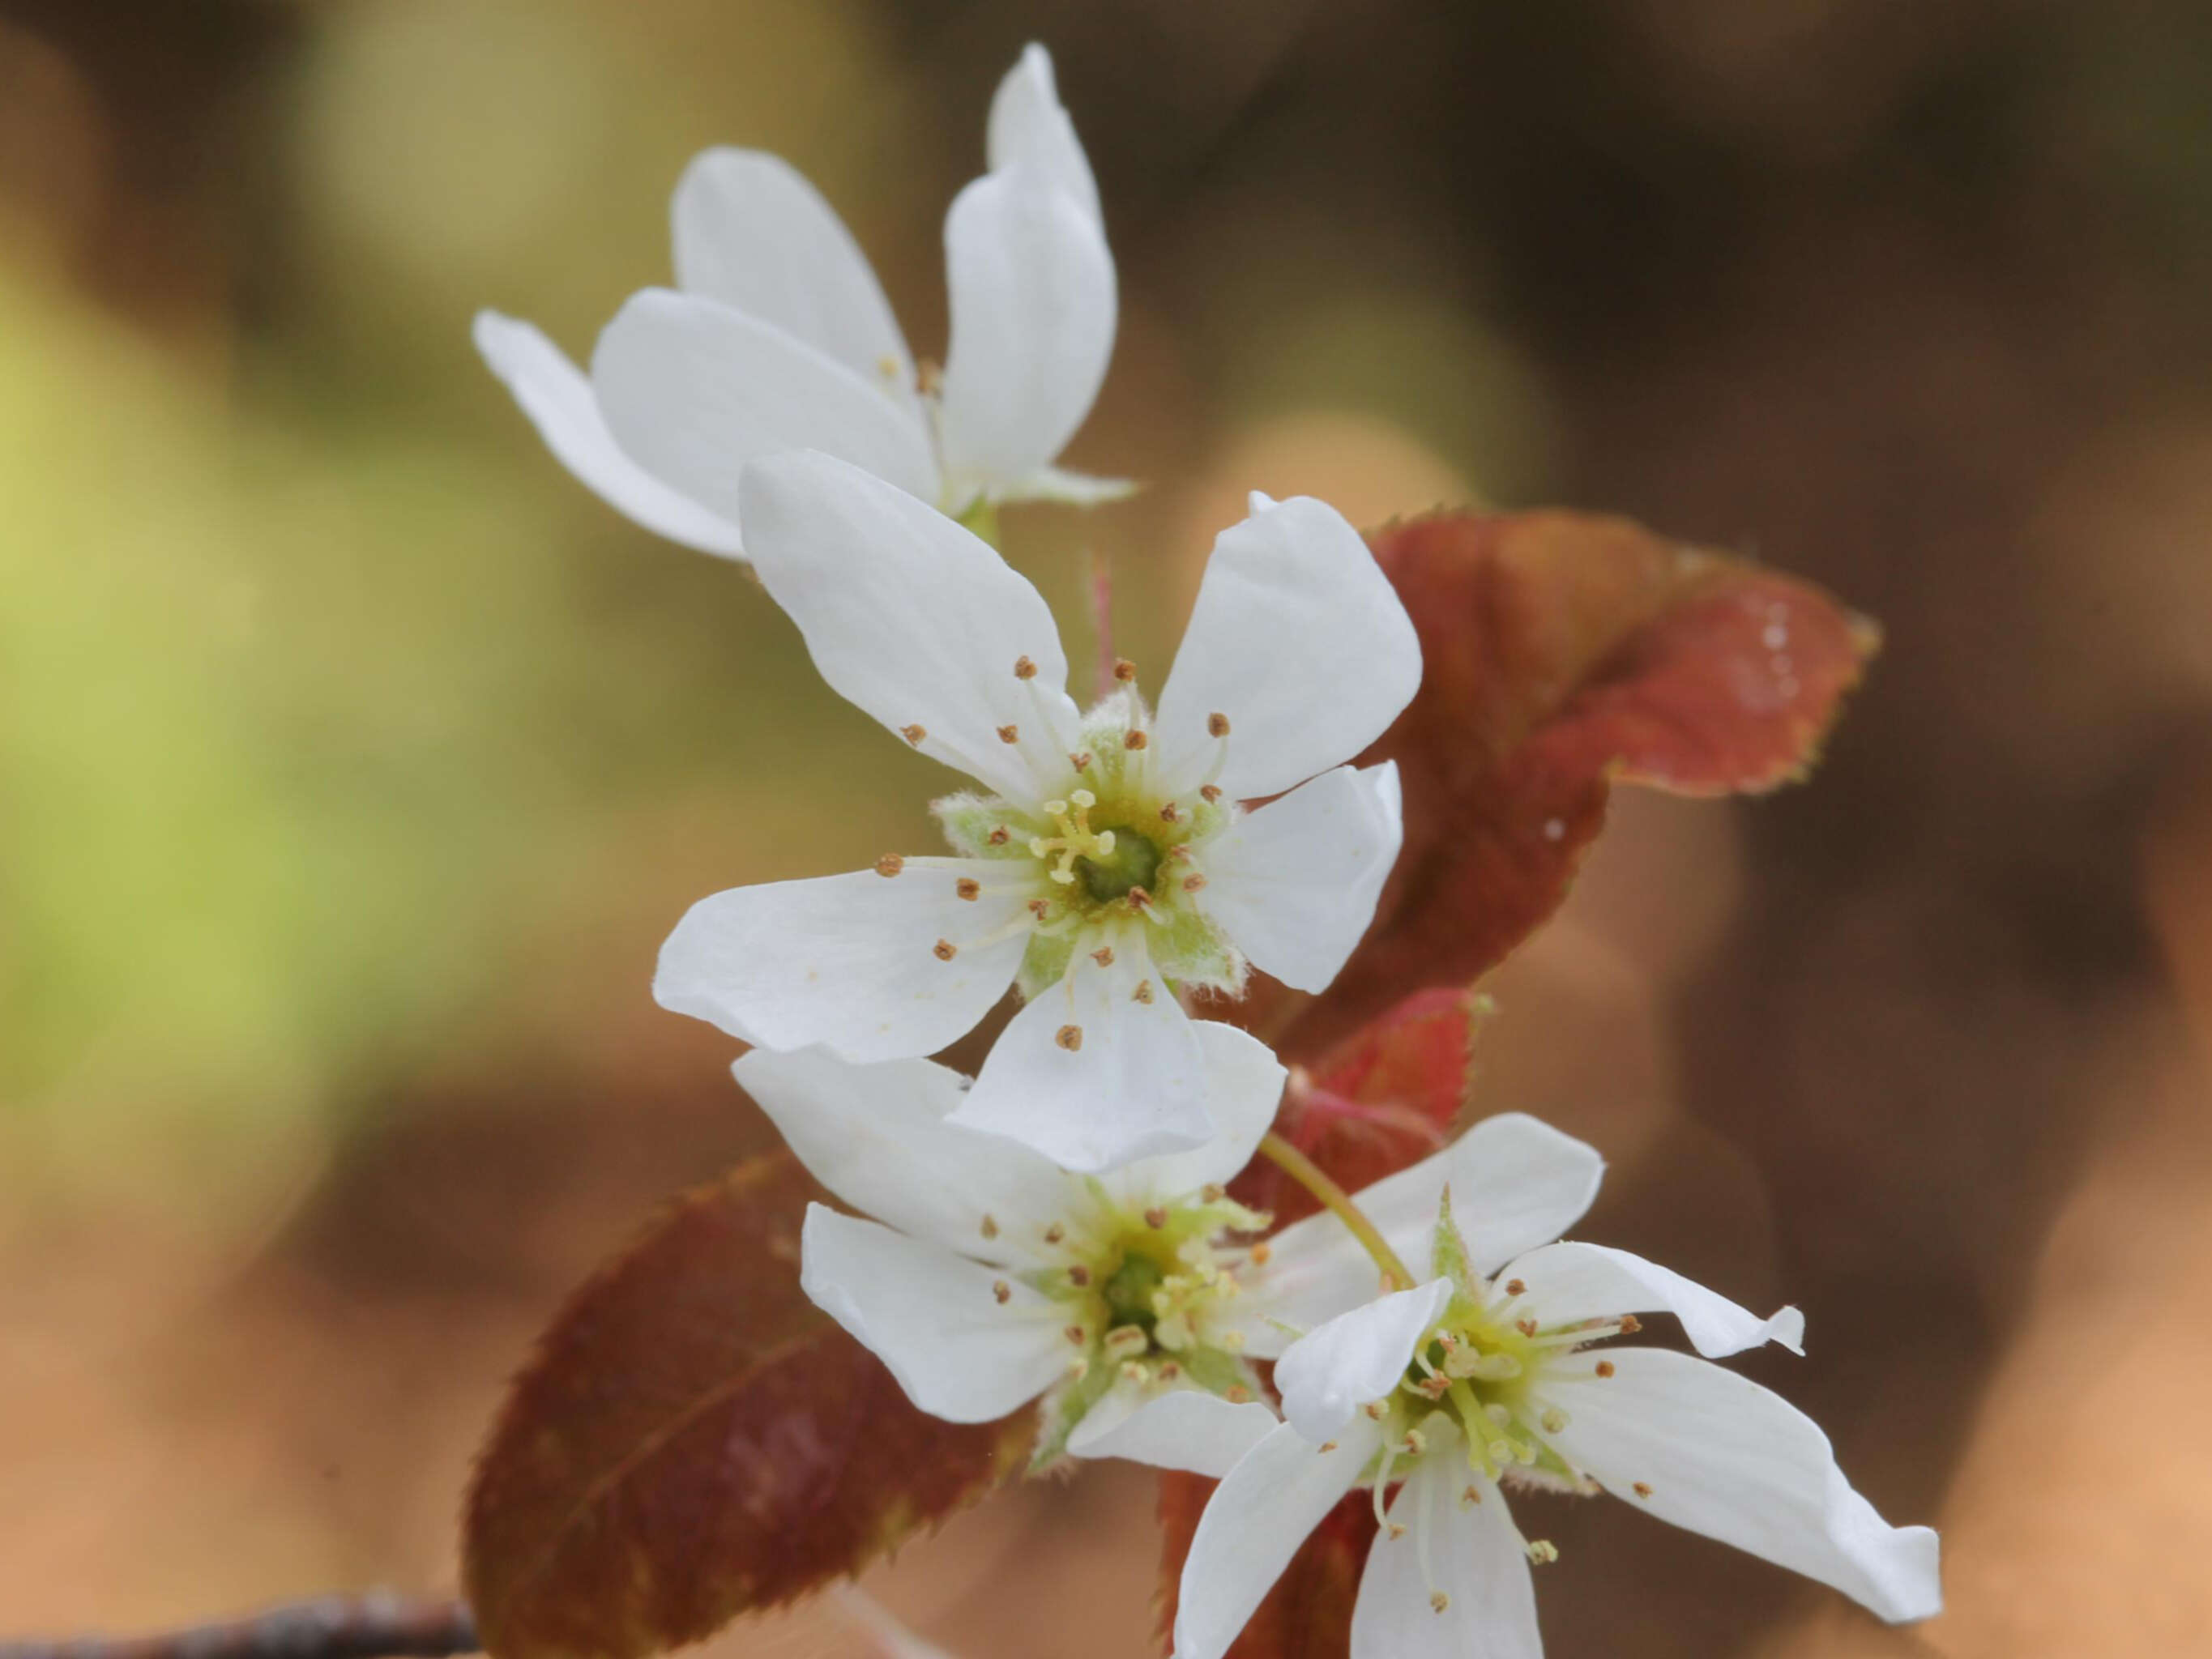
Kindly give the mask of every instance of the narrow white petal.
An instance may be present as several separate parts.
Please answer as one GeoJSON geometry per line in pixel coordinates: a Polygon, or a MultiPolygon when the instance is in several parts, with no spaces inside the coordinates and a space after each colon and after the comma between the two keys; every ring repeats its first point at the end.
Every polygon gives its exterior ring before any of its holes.
{"type": "Polygon", "coordinates": [[[688,167],[675,191],[672,211],[675,273],[680,289],[732,307],[775,326],[848,368],[920,421],[914,367],[902,334],[872,267],[845,224],[818,191],[782,158],[758,150],[717,147],[701,153],[688,167]]]}
{"type": "Polygon", "coordinates": [[[1219,1479],[1226,1475],[1247,1453],[1278,1425],[1274,1413],[1255,1401],[1236,1404],[1194,1388],[1177,1389],[1139,1402],[1127,1385],[1121,1385],[1089,1413],[1069,1437],[1066,1449],[1072,1455],[1087,1458],[1117,1458],[1219,1479]]]}
{"type": "Polygon", "coordinates": [[[1288,1346],[1275,1365],[1274,1380],[1286,1419],[1310,1441],[1320,1443],[1337,1435],[1365,1403],[1391,1397],[1402,1378],[1423,1334],[1437,1323],[1454,1292],[1450,1280],[1440,1278],[1421,1286],[1383,1296],[1332,1319],[1288,1346]]]}
{"type": "Polygon", "coordinates": [[[1255,495],[1251,516],[1217,538],[1186,634],[1159,700],[1156,725],[1163,778],[1194,787],[1221,760],[1217,782],[1233,799],[1272,795],[1356,756],[1384,731],[1413,696],[1422,676],[1419,643],[1402,604],[1358,532],[1332,507],[1307,496],[1274,503],[1255,495]],[[1208,730],[1214,714],[1229,720],[1226,746],[1208,730]]]}
{"type": "Polygon", "coordinates": [[[1399,851],[1403,829],[1394,806],[1397,795],[1395,761],[1376,769],[1337,768],[1240,818],[1204,848],[1204,909],[1253,963],[1297,989],[1319,993],[1331,982],[1371,923],[1379,893],[1399,851]]]}
{"type": "Polygon", "coordinates": [[[825,455],[799,453],[760,460],[746,470],[742,516],[756,569],[771,594],[800,629],[817,667],[832,688],[927,754],[963,769],[996,793],[1031,806],[1064,775],[1064,757],[1079,744],[1079,715],[1066,693],[1066,664],[1055,624],[1042,598],[987,544],[941,514],[854,466],[825,455]],[[1025,757],[1048,758],[1059,768],[1046,782],[1025,757]],[[1025,679],[1016,670],[1025,659],[1036,671],[1025,679]],[[1018,741],[1002,741],[1000,727],[1012,729],[1018,741]]]}
{"type": "Polygon", "coordinates": [[[1099,224],[1069,197],[1025,170],[986,175],[963,188],[947,216],[945,234],[951,328],[941,398],[939,433],[949,497],[956,501],[974,492],[995,496],[1050,465],[1087,416],[1105,373],[1114,341],[1117,305],[1114,265],[1099,224]]]}
{"type": "Polygon", "coordinates": [[[1193,1024],[1204,1072],[1203,1095],[1214,1129],[1206,1142],[1189,1151],[1141,1159],[1102,1177],[1109,1191],[1123,1202],[1137,1205],[1187,1196],[1212,1182],[1225,1185],[1243,1170],[1273,1121],[1285,1081],[1286,1071],[1265,1044],[1241,1030],[1215,1021],[1193,1024]]]}
{"type": "Polygon", "coordinates": [[[1389,1518],[1402,1533],[1387,1531],[1375,1540],[1363,1571],[1351,1632],[1351,1659],[1542,1659],[1531,1569],[1503,1495],[1493,1481],[1470,1474],[1463,1459],[1448,1453],[1424,1459],[1390,1504],[1389,1518]]]}
{"type": "Polygon", "coordinates": [[[1352,1487],[1380,1444],[1380,1430],[1362,1416],[1348,1427],[1332,1450],[1319,1450],[1287,1423],[1273,1430],[1230,1471],[1210,1500],[1196,1530],[1181,1577],[1174,1638],[1176,1659],[1221,1659],[1310,1534],[1352,1487]]]}
{"type": "Polygon", "coordinates": [[[953,885],[964,869],[986,884],[1004,866],[987,861],[949,861],[886,878],[873,871],[732,889],[695,903],[661,948],[653,994],[663,1007],[708,1021],[743,1041],[784,1051],[820,1043],[846,1060],[863,1061],[904,1058],[935,1052],[972,1028],[1010,985],[1027,941],[1021,897],[988,892],[974,902],[959,899],[953,885]],[[941,960],[935,949],[941,940],[956,948],[951,960],[941,960]]]}
{"type": "Polygon", "coordinates": [[[1042,45],[1031,43],[1001,82],[994,98],[986,130],[988,168],[994,173],[1027,169],[1036,173],[1074,199],[1094,222],[1102,220],[1099,196],[1091,167],[1070,118],[1059,99],[1051,57],[1042,45]]]}
{"type": "Polygon", "coordinates": [[[1607,1378],[1547,1385],[1545,1398],[1569,1413],[1569,1426],[1548,1438],[1563,1455],[1626,1503],[1832,1586],[1893,1623],[1931,1617],[1942,1607],[1938,1536],[1927,1527],[1893,1528],[1852,1488],[1834,1462],[1832,1448],[1817,1425],[1777,1395],[1708,1362],[1663,1350],[1607,1349],[1614,1372],[1607,1378]]]}
{"type": "Polygon", "coordinates": [[[1562,1242],[1536,1249],[1511,1261],[1504,1274],[1526,1283],[1528,1308],[1547,1326],[1633,1313],[1668,1312],[1677,1316],[1699,1353],[1717,1358],[1773,1341],[1801,1354],[1805,1321],[1796,1308],[1786,1307],[1765,1321],[1727,1298],[1668,1269],[1626,1251],[1577,1242],[1562,1242]]]}
{"type": "Polygon", "coordinates": [[[592,382],[607,424],[623,450],[647,471],[725,517],[738,519],[741,472],[747,460],[803,447],[833,454],[933,503],[939,493],[939,477],[925,427],[879,386],[781,328],[711,299],[650,289],[631,297],[601,335],[592,361],[592,382]]]}
{"type": "Polygon", "coordinates": [[[1206,1073],[1194,1025],[1158,981],[1139,937],[1119,941],[1112,963],[1103,967],[1080,948],[1067,976],[1030,1001],[1004,1030],[952,1121],[1019,1141],[1071,1170],[1096,1175],[1139,1158],[1201,1146],[1215,1132],[1206,1101],[1206,1073]],[[1135,995],[1140,983],[1153,988],[1148,1000],[1135,995]]]}
{"type": "Polygon", "coordinates": [[[735,517],[725,518],[661,482],[626,455],[608,430],[589,379],[541,331],[529,324],[487,310],[477,313],[473,326],[473,340],[488,365],[508,389],[556,456],[577,478],[615,508],[645,528],[698,550],[728,557],[743,556],[735,517]]]}
{"type": "Polygon", "coordinates": [[[1094,476],[1048,465],[1001,487],[997,494],[1001,501],[1045,501],[1080,507],[1090,507],[1122,500],[1134,494],[1140,487],[1135,480],[1094,476]]]}
{"type": "Polygon", "coordinates": [[[855,1066],[817,1048],[785,1054],[755,1048],[732,1066],[738,1082],[769,1117],[808,1171],[845,1203],[910,1236],[987,1262],[1041,1267],[1063,1260],[1042,1242],[1048,1227],[1076,1225],[1091,1206],[1080,1183],[1046,1159],[1012,1142],[944,1121],[961,1101],[965,1080],[947,1067],[919,1058],[855,1066]]]}
{"type": "Polygon", "coordinates": [[[987,1422],[1007,1414],[1048,1389],[1065,1371],[1070,1355],[1058,1306],[1042,1294],[988,1268],[878,1225],[811,1204],[802,1230],[801,1285],[805,1294],[885,1364],[917,1408],[951,1422],[987,1422]]]}
{"type": "MultiPolygon", "coordinates": [[[[1355,1200],[1402,1259],[1418,1270],[1427,1264],[1431,1235],[1443,1189],[1450,1187],[1455,1216],[1475,1270],[1487,1274],[1508,1260],[1556,1237],[1586,1211],[1602,1180],[1603,1161],[1594,1149],[1525,1114],[1504,1114],[1480,1121],[1445,1149],[1360,1191],[1355,1200]]],[[[1244,1337],[1246,1352],[1259,1358],[1280,1353],[1297,1331],[1310,1329],[1376,1294],[1378,1270],[1336,1218],[1324,1212],[1297,1222],[1273,1238],[1267,1264],[1243,1276],[1242,1294],[1228,1306],[1244,1337]]]]}

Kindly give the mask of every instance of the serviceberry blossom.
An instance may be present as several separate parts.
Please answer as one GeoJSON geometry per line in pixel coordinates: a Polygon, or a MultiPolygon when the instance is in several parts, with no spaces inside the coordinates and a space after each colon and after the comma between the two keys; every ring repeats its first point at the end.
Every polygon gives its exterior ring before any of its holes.
{"type": "Polygon", "coordinates": [[[918,368],[875,274],[846,226],[816,189],[777,155],[728,147],[702,152],[684,172],[672,204],[676,290],[647,289],[632,297],[600,336],[588,378],[535,326],[485,310],[475,320],[476,343],[559,459],[588,487],[644,527],[706,552],[739,558],[738,476],[750,457],[803,447],[841,456],[951,514],[1001,501],[1044,497],[1086,503],[1127,493],[1127,484],[1061,471],[1052,464],[1090,411],[1111,353],[1116,322],[1116,281],[1091,167],[1056,92],[1049,55],[1032,44],[998,88],[987,128],[988,172],[958,193],[945,221],[951,335],[943,372],[918,368]]]}
{"type": "MultiPolygon", "coordinates": [[[[811,1206],[803,1228],[801,1278],[806,1293],[884,1362],[918,1408],[955,1422],[991,1421],[1041,1397],[1046,1407],[1035,1462],[1111,1455],[1222,1474],[1278,1424],[1249,1361],[1282,1352],[1291,1316],[1371,1293],[1375,1271],[1361,1258],[1346,1279],[1322,1230],[1305,1223],[1282,1234],[1283,1249],[1255,1239],[1269,1221],[1225,1194],[1272,1122],[1285,1074],[1266,1046],[1231,1026],[1200,1027],[1207,1098],[1219,1128],[1200,1148],[1138,1161],[1103,1176],[1075,1176],[1017,1143],[963,1127],[956,1118],[965,1082],[946,1067],[921,1059],[854,1066],[821,1050],[747,1053],[732,1070],[815,1178],[869,1220],[811,1206]]],[[[1489,1119],[1461,1139],[1451,1158],[1452,1177],[1499,1220],[1478,1239],[1565,1223],[1587,1202],[1599,1165],[1590,1149],[1527,1117],[1489,1119]]]]}
{"type": "Polygon", "coordinates": [[[1326,988],[1367,927],[1401,836],[1395,768],[1340,765],[1383,731],[1416,690],[1421,660],[1411,620],[1357,532],[1317,500],[1252,498],[1250,517],[1219,536],[1157,710],[1145,703],[1131,664],[1086,716],[1066,693],[1066,662],[1050,612],[1034,588],[967,529],[846,462],[796,452],[755,462],[746,471],[742,524],[759,578],[799,626],[825,680],[912,747],[969,773],[984,789],[934,804],[955,857],[884,856],[871,871],[735,889],[693,906],[661,951],[655,997],[757,1046],[784,1051],[818,1044],[856,1062],[929,1054],[964,1033],[1016,982],[1025,999],[955,1112],[959,1123],[1016,1138],[1070,1169],[1093,1172],[1207,1141],[1200,1024],[1186,1017],[1179,989],[1241,993],[1249,963],[1304,991],[1326,988]]]}
{"type": "MultiPolygon", "coordinates": [[[[1557,1559],[1553,1545],[1523,1536],[1508,1510],[1507,1490],[1603,1492],[1834,1587],[1892,1622],[1929,1617],[1941,1608],[1937,1536],[1927,1528],[1891,1528],[1844,1479],[1820,1428],[1777,1395],[1701,1358],[1666,1350],[1594,1346],[1638,1331],[1639,1314],[1673,1313],[1701,1356],[1723,1357],[1771,1340],[1798,1352],[1804,1322],[1793,1308],[1765,1320],[1668,1270],[1624,1252],[1575,1242],[1545,1243],[1495,1268],[1452,1216],[1486,1213],[1455,1186],[1443,1154],[1395,1177],[1378,1227],[1399,1255],[1428,1261],[1433,1278],[1418,1286],[1354,1302],[1281,1352],[1273,1373],[1286,1420],[1245,1451],[1210,1498],[1180,1581],[1176,1659],[1220,1659],[1312,1528],[1353,1488],[1371,1488],[1381,1528],[1363,1573],[1350,1634],[1352,1659],[1540,1659],[1530,1565],[1557,1559]],[[1414,1201],[1426,1200],[1429,1226],[1408,1225],[1414,1201]]],[[[1334,1259],[1339,1285],[1376,1269],[1342,1227],[1306,1247],[1334,1259]]],[[[1208,1473],[1215,1461],[1192,1455],[1185,1466],[1208,1473]]]]}

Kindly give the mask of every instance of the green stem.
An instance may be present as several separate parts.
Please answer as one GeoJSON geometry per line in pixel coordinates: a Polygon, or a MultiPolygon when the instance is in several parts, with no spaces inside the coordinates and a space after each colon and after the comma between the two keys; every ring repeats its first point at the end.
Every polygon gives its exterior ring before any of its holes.
{"type": "Polygon", "coordinates": [[[1374,1225],[1341,1187],[1307,1155],[1272,1130],[1261,1139],[1257,1151],[1283,1170],[1344,1223],[1377,1265],[1394,1290],[1411,1290],[1418,1282],[1374,1225]]]}

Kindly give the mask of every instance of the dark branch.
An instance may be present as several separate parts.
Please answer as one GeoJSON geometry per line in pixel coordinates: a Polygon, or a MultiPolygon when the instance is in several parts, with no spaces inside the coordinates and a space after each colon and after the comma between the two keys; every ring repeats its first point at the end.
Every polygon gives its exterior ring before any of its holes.
{"type": "Polygon", "coordinates": [[[472,1616],[465,1601],[414,1601],[385,1591],[355,1595],[331,1595],[286,1604],[240,1620],[131,1638],[74,1637],[48,1641],[0,1642],[0,1659],[442,1659],[477,1651],[479,1645],[472,1616]]]}

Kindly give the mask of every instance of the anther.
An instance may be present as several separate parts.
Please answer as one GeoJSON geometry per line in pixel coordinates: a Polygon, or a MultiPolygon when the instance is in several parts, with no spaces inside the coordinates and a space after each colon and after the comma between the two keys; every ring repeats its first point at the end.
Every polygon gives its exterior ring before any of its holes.
{"type": "Polygon", "coordinates": [[[1081,1026],[1075,1024],[1067,1024],[1059,1028],[1054,1039],[1057,1046],[1068,1052],[1080,1051],[1083,1042],[1083,1031],[1081,1026]]]}
{"type": "Polygon", "coordinates": [[[1177,1380],[1182,1373],[1182,1369],[1178,1362],[1169,1360],[1160,1364],[1157,1372],[1162,1381],[1171,1382],[1177,1380]]]}
{"type": "Polygon", "coordinates": [[[1049,908],[1049,900],[1040,897],[1029,901],[1026,907],[1037,920],[1042,921],[1047,917],[1049,908]]]}
{"type": "Polygon", "coordinates": [[[1073,806],[1086,811],[1097,804],[1097,797],[1091,792],[1085,789],[1079,789],[1070,792],[1069,801],[1073,806]]]}
{"type": "Polygon", "coordinates": [[[1253,1245],[1249,1255],[1252,1264],[1256,1267],[1264,1267],[1272,1258],[1272,1245],[1263,1242],[1253,1245]]]}
{"type": "Polygon", "coordinates": [[[1231,1384],[1224,1392],[1224,1397],[1229,1403],[1240,1405],[1251,1402],[1255,1397],[1250,1389],[1241,1383],[1231,1384]]]}
{"type": "Polygon", "coordinates": [[[1124,748],[1130,750],[1141,750],[1146,748],[1149,741],[1147,733],[1140,730],[1132,730],[1125,733],[1124,748]]]}
{"type": "Polygon", "coordinates": [[[1226,1196],[1226,1188],[1219,1183],[1209,1182],[1201,1187],[1201,1198],[1204,1202],[1209,1204],[1218,1203],[1226,1196]]]}
{"type": "Polygon", "coordinates": [[[1180,817],[1179,809],[1175,802],[1171,800],[1164,804],[1160,809],[1158,815],[1163,821],[1170,823],[1178,823],[1180,817]]]}
{"type": "Polygon", "coordinates": [[[1508,1281],[1505,1287],[1508,1296],[1518,1297],[1525,1293],[1527,1287],[1523,1280],[1516,1278],[1508,1281]]]}
{"type": "Polygon", "coordinates": [[[1079,1263],[1071,1266],[1066,1271],[1070,1284],[1078,1289],[1087,1288],[1091,1281],[1092,1274],[1088,1266],[1079,1263]]]}
{"type": "Polygon", "coordinates": [[[900,728],[900,733],[910,744],[917,747],[928,736],[926,728],[919,724],[909,724],[900,728]]]}
{"type": "Polygon", "coordinates": [[[1640,1481],[1632,1484],[1632,1490],[1639,1498],[1649,1500],[1653,1495],[1653,1488],[1649,1485],[1640,1481]]]}
{"type": "Polygon", "coordinates": [[[995,1239],[999,1236],[1000,1229],[994,1217],[987,1212],[981,1218],[979,1231],[981,1237],[988,1241],[995,1239]]]}
{"type": "Polygon", "coordinates": [[[1087,1334],[1083,1325],[1071,1324],[1064,1328],[1063,1335],[1073,1346],[1082,1346],[1087,1345],[1087,1334]]]}
{"type": "Polygon", "coordinates": [[[1380,1421],[1386,1413],[1386,1408],[1382,1401],[1370,1401],[1362,1407],[1364,1413],[1370,1420],[1380,1421]]]}
{"type": "Polygon", "coordinates": [[[993,1285],[993,1294],[997,1303],[1002,1305],[1009,1302],[1012,1293],[1012,1288],[1008,1281],[1002,1279],[995,1281],[993,1285]]]}
{"type": "Polygon", "coordinates": [[[1595,1367],[1595,1375],[1600,1378],[1609,1378],[1615,1375],[1616,1367],[1610,1359],[1598,1361],[1595,1367]]]}
{"type": "Polygon", "coordinates": [[[1002,824],[995,827],[987,838],[987,843],[993,846],[1005,846],[1010,839],[1010,832],[1007,827],[1002,824]]]}
{"type": "Polygon", "coordinates": [[[1122,1325],[1109,1330],[1104,1340],[1104,1346],[1109,1353],[1126,1357],[1142,1353],[1148,1346],[1149,1340],[1143,1328],[1134,1325],[1122,1325]]]}
{"type": "Polygon", "coordinates": [[[1113,677],[1118,682],[1127,684],[1133,681],[1137,676],[1137,668],[1134,663],[1126,659],[1116,659],[1113,667],[1113,677]]]}
{"type": "Polygon", "coordinates": [[[1135,908],[1140,912],[1146,910],[1153,902],[1152,895],[1147,889],[1140,885],[1130,888],[1125,896],[1127,902],[1135,908]]]}
{"type": "Polygon", "coordinates": [[[1001,742],[1010,745],[1016,744],[1019,741],[1018,726],[1015,724],[1008,724],[996,727],[997,734],[1001,742]]]}
{"type": "Polygon", "coordinates": [[[1401,1523],[1391,1522],[1389,1526],[1387,1536],[1393,1542],[1405,1536],[1407,1528],[1401,1523]]]}
{"type": "Polygon", "coordinates": [[[1048,1244],[1056,1246],[1066,1238],[1066,1231],[1063,1225],[1056,1221],[1048,1226],[1043,1234],[1044,1242],[1048,1244]]]}
{"type": "Polygon", "coordinates": [[[1111,966],[1115,959],[1115,954],[1111,946],[1103,946],[1090,953],[1091,958],[1101,969],[1111,966]]]}
{"type": "Polygon", "coordinates": [[[1418,1429],[1408,1429],[1401,1443],[1404,1450],[1410,1455],[1419,1455],[1426,1449],[1426,1439],[1418,1429]]]}
{"type": "Polygon", "coordinates": [[[1618,1334],[1627,1335],[1637,1334],[1641,1328],[1640,1321],[1632,1313],[1620,1316],[1618,1334]]]}
{"type": "Polygon", "coordinates": [[[1337,1449],[1340,1443],[1334,1440],[1331,1440],[1322,1443],[1318,1449],[1320,1454],[1326,1455],[1337,1449]]]}
{"type": "Polygon", "coordinates": [[[1201,786],[1200,793],[1204,799],[1209,804],[1216,804],[1222,799],[1223,792],[1218,785],[1209,783],[1201,786]]]}
{"type": "Polygon", "coordinates": [[[951,961],[957,954],[957,947],[948,940],[939,939],[933,947],[933,954],[941,961],[951,961]]]}
{"type": "Polygon", "coordinates": [[[1566,1413],[1557,1407],[1546,1408],[1539,1420],[1546,1433],[1555,1435],[1564,1431],[1569,1425],[1570,1419],[1566,1413]]]}
{"type": "Polygon", "coordinates": [[[1183,890],[1187,892],[1195,892],[1204,888],[1206,884],[1205,877],[1200,873],[1194,872],[1183,878],[1181,884],[1183,890]]]}
{"type": "Polygon", "coordinates": [[[900,854],[888,854],[879,858],[873,867],[878,875],[886,878],[896,877],[902,872],[905,860],[900,854]]]}
{"type": "Polygon", "coordinates": [[[1515,1321],[1515,1328],[1526,1337],[1533,1338],[1537,1334],[1538,1325],[1534,1318],[1524,1318],[1515,1321]]]}
{"type": "Polygon", "coordinates": [[[979,899],[981,890],[980,882],[969,878],[961,878],[956,883],[956,894],[961,899],[972,902],[979,899]]]}
{"type": "Polygon", "coordinates": [[[1036,665],[1030,657],[1025,654],[1018,658],[1013,668],[1013,672],[1017,678],[1024,680],[1033,678],[1037,672],[1036,665]]]}
{"type": "Polygon", "coordinates": [[[1556,1562],[1559,1558],[1559,1552],[1555,1545],[1548,1540],[1540,1540],[1528,1543],[1526,1549],[1529,1560],[1534,1565],[1546,1565],[1556,1562]]]}
{"type": "Polygon", "coordinates": [[[1151,981],[1146,980],[1139,983],[1133,993],[1133,1000],[1141,1004],[1151,1004],[1154,999],[1151,981]]]}
{"type": "Polygon", "coordinates": [[[1226,714],[1217,711],[1210,714],[1207,718],[1207,730],[1210,736],[1218,738],[1226,738],[1231,732],[1231,723],[1226,714]]]}
{"type": "Polygon", "coordinates": [[[1430,1603],[1435,1613],[1443,1614],[1449,1609],[1450,1599],[1446,1592],[1441,1590],[1432,1591],[1430,1599],[1430,1603]]]}
{"type": "Polygon", "coordinates": [[[1071,764],[1079,772],[1085,771],[1092,761],[1092,757],[1089,751],[1081,751],[1070,754],[1069,758],[1071,764]]]}
{"type": "Polygon", "coordinates": [[[1134,1384],[1140,1384],[1146,1381],[1146,1374],[1143,1366],[1133,1358],[1124,1362],[1121,1367],[1120,1375],[1124,1381],[1134,1384]]]}
{"type": "Polygon", "coordinates": [[[1462,1507],[1473,1507],[1480,1504],[1482,1500],[1481,1494],[1478,1487],[1471,1484],[1464,1488],[1460,1497],[1460,1503],[1462,1507]]]}
{"type": "Polygon", "coordinates": [[[1164,1206],[1156,1205],[1145,1209],[1143,1218],[1148,1227],[1157,1230],[1165,1227],[1169,1214],[1164,1206]]]}

